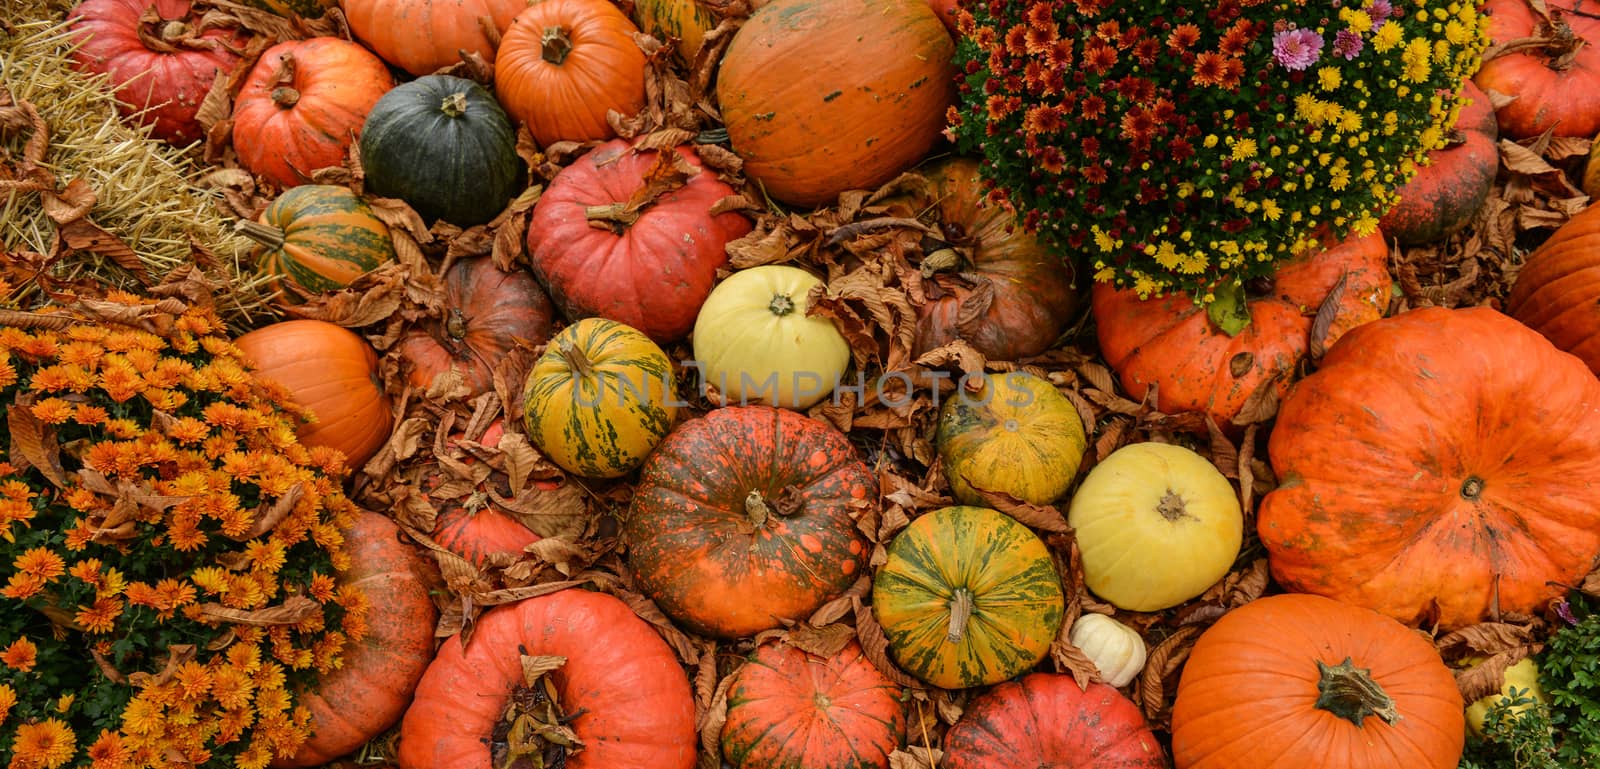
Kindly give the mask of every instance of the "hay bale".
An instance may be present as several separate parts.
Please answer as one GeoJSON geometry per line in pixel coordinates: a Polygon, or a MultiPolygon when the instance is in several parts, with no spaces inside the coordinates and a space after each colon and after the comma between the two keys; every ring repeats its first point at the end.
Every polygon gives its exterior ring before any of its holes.
{"type": "MultiPolygon", "coordinates": [[[[196,186],[203,171],[195,150],[185,152],[149,137],[148,131],[120,119],[112,89],[105,76],[86,76],[72,69],[68,57],[72,44],[64,17],[71,4],[62,0],[11,0],[10,30],[0,29],[0,86],[16,104],[30,103],[48,129],[49,143],[37,164],[52,176],[53,192],[81,201],[85,183],[94,196],[86,218],[127,245],[127,251],[111,243],[83,247],[83,231],[48,264],[47,275],[65,282],[88,278],[107,286],[136,291],[144,284],[138,272],[157,283],[174,268],[198,261],[208,278],[222,285],[217,309],[237,331],[256,326],[277,315],[266,303],[271,290],[256,272],[248,242],[235,236],[219,195],[196,186]]],[[[56,252],[59,226],[45,211],[46,195],[26,185],[5,187],[8,175],[25,156],[27,142],[39,132],[14,126],[0,132],[0,243],[11,261],[26,252],[48,256],[56,252]]],[[[36,281],[19,285],[13,272],[13,295],[0,300],[15,307],[42,300],[36,281]]]]}

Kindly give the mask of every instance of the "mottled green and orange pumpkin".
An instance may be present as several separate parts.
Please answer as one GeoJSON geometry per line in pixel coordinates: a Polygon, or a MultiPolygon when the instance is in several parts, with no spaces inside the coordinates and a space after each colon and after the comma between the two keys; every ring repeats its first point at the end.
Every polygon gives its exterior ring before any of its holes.
{"type": "Polygon", "coordinates": [[[721,408],[683,424],[667,437],[644,464],[620,537],[627,550],[626,559],[641,589],[671,618],[700,634],[729,639],[746,637],[807,616],[857,581],[866,564],[867,543],[856,522],[877,503],[877,480],[844,435],[828,425],[786,409],[757,405],[721,408]]]}
{"type": "Polygon", "coordinates": [[[1033,504],[1049,504],[1065,493],[1075,478],[1088,443],[1082,420],[1075,406],[1048,381],[1019,370],[1003,374],[984,374],[978,390],[959,389],[949,395],[941,408],[935,438],[945,475],[955,498],[965,504],[981,506],[986,504],[978,489],[1004,493],[1033,504]]]}
{"type": "Polygon", "coordinates": [[[788,644],[764,643],[734,675],[727,694],[727,718],[721,734],[723,757],[736,769],[885,769],[904,735],[907,720],[901,700],[902,690],[871,663],[858,643],[852,640],[836,653],[825,658],[788,644]]]}
{"type": "Polygon", "coordinates": [[[925,682],[942,688],[957,689],[994,684],[1029,670],[1045,657],[1064,620],[1064,592],[1046,544],[1025,526],[1009,516],[988,508],[955,506],[919,516],[890,543],[887,560],[873,580],[873,611],[888,640],[891,654],[900,667],[925,682]]]}
{"type": "Polygon", "coordinates": [[[1463,82],[1462,95],[1471,102],[1462,107],[1446,147],[1428,153],[1428,165],[1421,167],[1413,178],[1398,190],[1399,202],[1379,222],[1380,231],[1404,244],[1411,245],[1435,242],[1459,230],[1466,225],[1487,200],[1499,167],[1498,130],[1494,109],[1487,95],[1471,81],[1463,82]]]}
{"type": "Polygon", "coordinates": [[[264,210],[257,220],[240,220],[235,230],[257,244],[254,255],[259,272],[273,276],[281,301],[300,302],[302,293],[314,294],[342,289],[358,277],[396,258],[389,228],[378,219],[367,202],[346,187],[331,185],[301,185],[285,191],[264,210]]]}
{"type": "MultiPolygon", "coordinates": [[[[702,51],[705,36],[719,24],[723,15],[733,3],[732,0],[638,0],[634,5],[633,19],[642,31],[664,42],[671,38],[678,39],[675,53],[679,61],[686,65],[693,65],[702,51]]],[[[752,11],[765,4],[766,0],[745,0],[752,11]]]]}

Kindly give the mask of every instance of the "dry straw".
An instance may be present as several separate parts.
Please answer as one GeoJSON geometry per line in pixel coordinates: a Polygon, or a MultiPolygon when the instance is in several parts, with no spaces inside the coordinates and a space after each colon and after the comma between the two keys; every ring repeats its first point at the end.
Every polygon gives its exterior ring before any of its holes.
{"type": "MultiPolygon", "coordinates": [[[[218,310],[236,331],[260,325],[273,315],[265,302],[271,291],[255,272],[248,243],[231,235],[230,218],[224,214],[220,194],[196,186],[203,169],[192,155],[150,138],[146,129],[134,127],[118,115],[112,89],[104,76],[88,76],[72,69],[68,57],[73,45],[64,18],[69,5],[58,0],[8,0],[4,21],[11,29],[0,26],[0,83],[18,103],[30,102],[49,127],[50,144],[41,165],[53,174],[59,189],[80,178],[94,190],[97,201],[87,216],[96,224],[123,240],[136,254],[146,273],[157,282],[174,268],[194,262],[193,242],[214,254],[217,263],[205,271],[221,285],[218,310]]],[[[0,243],[8,254],[27,251],[50,255],[56,240],[56,223],[45,213],[39,192],[0,192],[0,243]]],[[[88,277],[109,286],[135,291],[141,286],[137,277],[108,258],[89,251],[72,250],[50,267],[52,276],[63,281],[88,277]]],[[[0,157],[20,158],[30,131],[0,144],[0,157]]],[[[17,285],[18,294],[0,300],[13,305],[38,298],[35,286],[17,285]]]]}

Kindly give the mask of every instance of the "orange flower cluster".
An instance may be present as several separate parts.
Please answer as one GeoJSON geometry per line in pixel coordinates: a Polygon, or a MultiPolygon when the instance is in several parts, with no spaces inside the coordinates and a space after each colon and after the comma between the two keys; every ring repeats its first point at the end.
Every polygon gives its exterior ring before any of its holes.
{"type": "Polygon", "coordinates": [[[137,297],[113,296],[127,323],[75,318],[37,328],[0,327],[0,393],[9,413],[0,424],[0,444],[15,448],[0,466],[0,765],[7,769],[53,769],[67,765],[130,769],[184,763],[257,769],[297,751],[309,734],[309,714],[292,692],[339,666],[346,645],[365,636],[369,608],[363,594],[335,579],[349,565],[343,539],[357,512],[339,486],[346,469],[340,454],[299,444],[283,393],[262,388],[249,375],[219,319],[207,309],[159,312],[137,297]]]}

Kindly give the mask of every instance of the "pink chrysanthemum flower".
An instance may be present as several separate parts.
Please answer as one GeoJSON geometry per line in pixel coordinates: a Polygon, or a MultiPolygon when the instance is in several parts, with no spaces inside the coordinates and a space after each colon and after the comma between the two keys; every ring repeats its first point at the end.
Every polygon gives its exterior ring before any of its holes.
{"type": "Polygon", "coordinates": [[[1335,53],[1347,60],[1354,59],[1363,50],[1364,42],[1360,35],[1354,33],[1349,30],[1341,30],[1337,34],[1333,47],[1335,53]]]}
{"type": "Polygon", "coordinates": [[[1319,58],[1323,43],[1321,36],[1311,29],[1294,29],[1277,32],[1273,38],[1273,54],[1276,62],[1287,69],[1294,71],[1307,69],[1319,58]]]}

